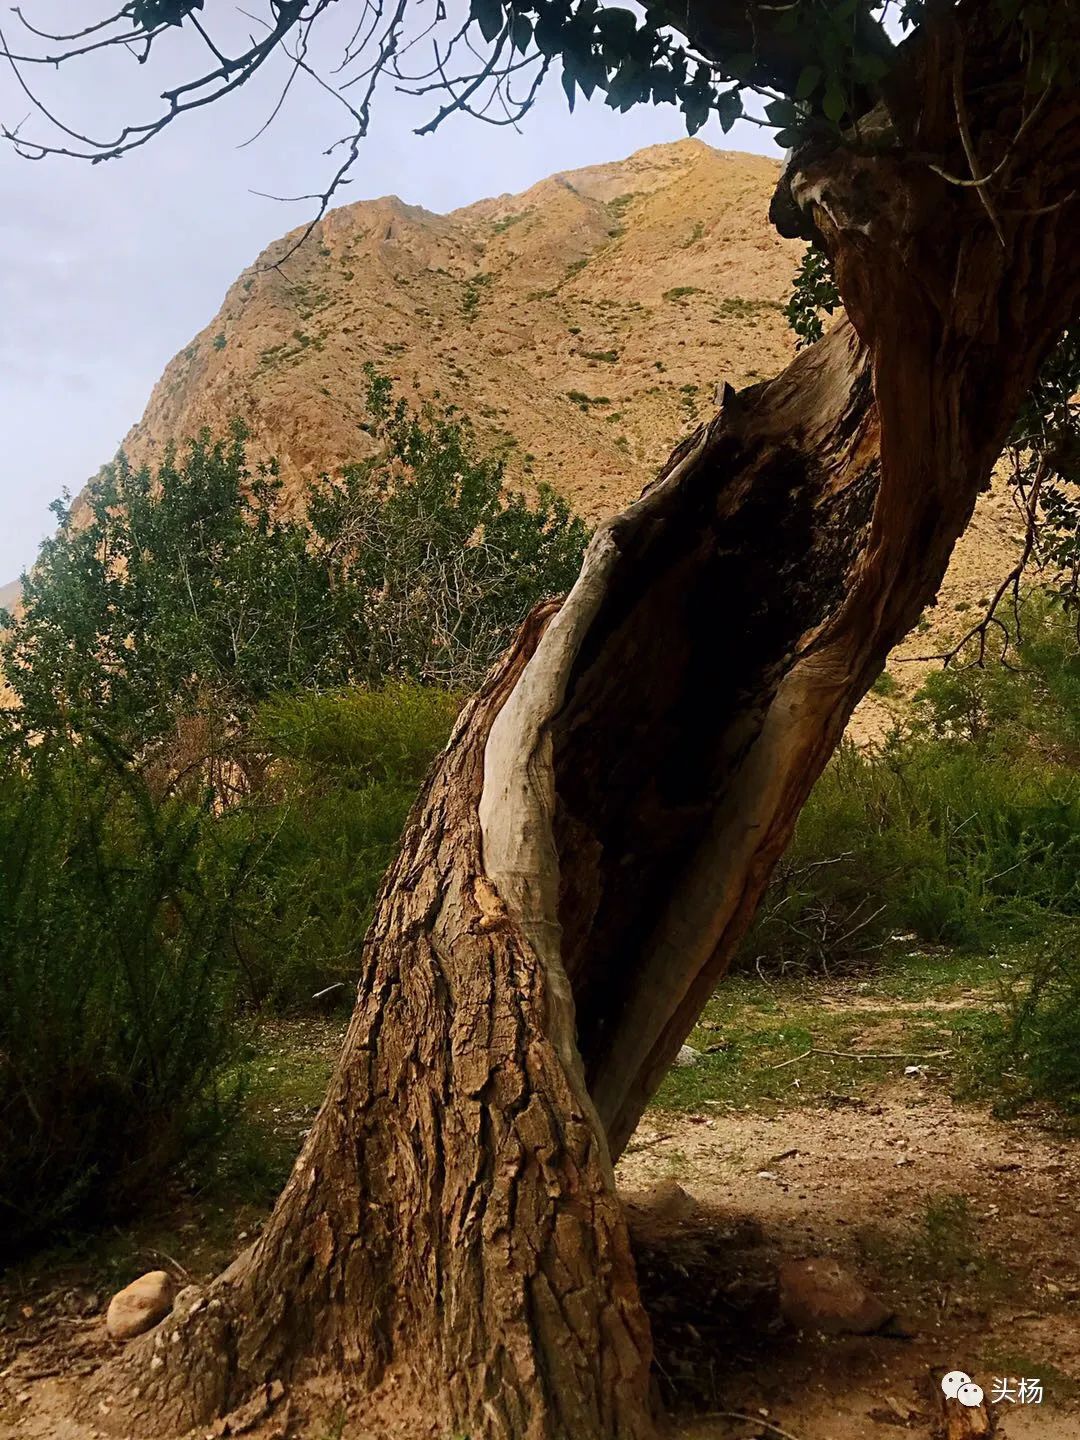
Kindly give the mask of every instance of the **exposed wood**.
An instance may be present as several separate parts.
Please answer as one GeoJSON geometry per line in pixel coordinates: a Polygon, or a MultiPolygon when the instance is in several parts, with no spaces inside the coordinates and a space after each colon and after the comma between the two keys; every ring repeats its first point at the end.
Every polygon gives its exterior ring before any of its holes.
{"type": "Polygon", "coordinates": [[[958,1399],[946,1396],[941,1388],[941,1379],[945,1372],[939,1369],[930,1373],[929,1387],[932,1394],[936,1420],[935,1433],[937,1440],[982,1440],[995,1434],[997,1429],[993,1416],[984,1400],[976,1406],[963,1405],[958,1399]]]}

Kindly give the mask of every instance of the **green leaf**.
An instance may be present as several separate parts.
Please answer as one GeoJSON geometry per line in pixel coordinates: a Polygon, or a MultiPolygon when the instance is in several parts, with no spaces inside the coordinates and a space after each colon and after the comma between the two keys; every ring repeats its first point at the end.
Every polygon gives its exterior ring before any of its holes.
{"type": "Polygon", "coordinates": [[[623,54],[628,51],[637,29],[637,20],[632,11],[616,7],[602,9],[597,17],[596,26],[605,46],[623,54]]]}
{"type": "Polygon", "coordinates": [[[686,120],[688,134],[693,135],[704,125],[710,112],[710,99],[708,91],[701,87],[696,86],[683,91],[683,100],[681,108],[686,120]]]}
{"type": "Polygon", "coordinates": [[[847,112],[847,99],[843,89],[834,76],[829,80],[822,102],[822,110],[826,117],[835,124],[839,124],[847,112]]]}
{"type": "Polygon", "coordinates": [[[724,133],[728,133],[736,121],[743,115],[743,105],[741,96],[738,91],[725,91],[719,95],[716,104],[716,109],[720,124],[724,133]]]}
{"type": "Polygon", "coordinates": [[[573,112],[575,104],[575,79],[572,73],[564,66],[561,79],[563,88],[568,100],[569,110],[573,112]]]}
{"type": "Polygon", "coordinates": [[[796,99],[801,100],[809,99],[817,89],[823,77],[823,72],[820,66],[814,65],[806,65],[799,76],[796,87],[795,94],[796,99]]]}
{"type": "Polygon", "coordinates": [[[533,39],[533,23],[528,17],[514,10],[511,20],[511,37],[513,48],[524,55],[533,39]]]}
{"type": "Polygon", "coordinates": [[[485,40],[491,42],[500,34],[504,24],[504,13],[500,0],[471,0],[470,9],[470,18],[478,24],[485,40]]]}
{"type": "Polygon", "coordinates": [[[765,113],[772,124],[781,127],[798,123],[799,113],[794,103],[787,99],[779,99],[768,104],[765,108],[765,113]]]}
{"type": "Polygon", "coordinates": [[[677,97],[677,90],[675,77],[667,66],[653,66],[649,72],[649,82],[652,98],[655,103],[674,103],[677,97]]]}
{"type": "Polygon", "coordinates": [[[559,52],[565,27],[562,19],[552,10],[545,10],[539,15],[535,26],[534,37],[537,48],[544,57],[550,58],[559,52]]]}
{"type": "Polygon", "coordinates": [[[777,145],[786,150],[794,149],[805,138],[802,131],[793,127],[780,130],[773,137],[777,145]]]}

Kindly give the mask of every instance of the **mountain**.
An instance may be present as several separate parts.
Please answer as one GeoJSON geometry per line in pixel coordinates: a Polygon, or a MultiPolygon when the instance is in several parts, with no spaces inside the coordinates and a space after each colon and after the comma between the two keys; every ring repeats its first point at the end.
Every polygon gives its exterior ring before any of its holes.
{"type": "MultiPolygon", "coordinates": [[[[364,363],[371,361],[411,399],[456,406],[472,419],[484,444],[505,454],[510,484],[551,483],[594,521],[632,500],[678,440],[712,410],[715,388],[724,381],[740,386],[779,371],[795,348],[782,311],[803,246],[777,237],[766,217],[779,166],[765,157],[718,151],[694,139],[645,149],[619,162],[556,174],[518,195],[504,195],[440,216],[389,196],[332,210],[299,249],[300,229],[273,243],[232,285],[218,314],[167,367],[124,445],[133,461],[154,460],[167,441],[243,418],[250,427],[252,457],[277,456],[289,495],[299,500],[312,477],[367,454],[364,363]]],[[[958,551],[928,633],[912,637],[907,654],[933,650],[1007,570],[1017,533],[1005,495],[990,494],[958,551]]],[[[926,666],[892,665],[902,692],[910,692],[926,666]]],[[[873,731],[886,713],[878,701],[863,715],[873,731]]]]}
{"type": "Polygon", "coordinates": [[[780,367],[793,349],[782,310],[802,247],[775,236],[765,218],[777,166],[765,158],[718,152],[695,140],[644,150],[625,161],[552,176],[519,195],[487,200],[441,217],[392,197],[345,206],[328,215],[305,245],[291,254],[301,230],[273,243],[229,290],[218,316],[168,365],[143,417],[124,442],[133,459],[148,458],[167,439],[243,416],[252,428],[255,454],[276,453],[288,484],[294,486],[366,451],[363,362],[369,361],[398,381],[403,393],[456,405],[476,423],[486,444],[506,451],[511,482],[547,479],[592,520],[619,508],[638,492],[679,436],[708,412],[717,382],[747,383],[780,367]]]}

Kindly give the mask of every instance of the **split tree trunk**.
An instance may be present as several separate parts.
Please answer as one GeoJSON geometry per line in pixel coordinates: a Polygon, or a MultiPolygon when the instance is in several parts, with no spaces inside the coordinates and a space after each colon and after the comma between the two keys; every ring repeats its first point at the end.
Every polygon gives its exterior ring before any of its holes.
{"type": "Polygon", "coordinates": [[[570,597],[537,610],[461,718],[414,811],[364,945],[357,1007],[329,1094],[264,1234],[212,1287],[131,1351],[108,1383],[132,1409],[178,1429],[228,1411],[264,1382],[324,1375],[348,1384],[359,1432],[499,1440],[636,1440],[649,1434],[649,1335],[611,1170],[651,1095],[728,963],[809,790],[887,654],[933,596],[1041,356],[1080,307],[1080,262],[1067,195],[1080,186],[1078,104],[1066,94],[1044,102],[1008,191],[1008,210],[991,221],[973,189],[941,180],[912,149],[963,164],[948,80],[959,55],[979,135],[1014,134],[1018,116],[987,83],[1017,76],[978,32],[973,6],[962,52],[955,32],[936,34],[910,63],[920,126],[881,154],[838,150],[797,157],[779,207],[829,246],[850,316],[774,380],[726,396],[721,413],[681,446],[640,501],[597,533],[570,597]]]}

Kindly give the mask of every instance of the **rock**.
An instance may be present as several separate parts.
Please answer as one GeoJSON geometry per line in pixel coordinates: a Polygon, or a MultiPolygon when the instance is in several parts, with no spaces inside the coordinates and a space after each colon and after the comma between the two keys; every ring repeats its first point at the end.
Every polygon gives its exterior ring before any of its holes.
{"type": "Polygon", "coordinates": [[[158,1324],[172,1310],[175,1288],[171,1277],[166,1271],[152,1271],[143,1275],[115,1295],[109,1305],[106,1318],[108,1335],[115,1340],[128,1340],[148,1331],[158,1324]]]}
{"type": "Polygon", "coordinates": [[[673,1063],[677,1067],[682,1068],[691,1067],[699,1063],[701,1056],[701,1052],[692,1046],[685,1044],[680,1047],[673,1063]]]}
{"type": "Polygon", "coordinates": [[[801,1329],[814,1330],[832,1334],[869,1334],[881,1330],[893,1317],[894,1313],[837,1262],[831,1258],[785,1261],[779,1269],[781,1314],[789,1323],[801,1329]]]}
{"type": "Polygon", "coordinates": [[[657,1183],[647,1198],[646,1204],[654,1217],[669,1223],[684,1223],[696,1216],[700,1209],[698,1202],[679,1185],[674,1179],[669,1177],[657,1183]]]}

